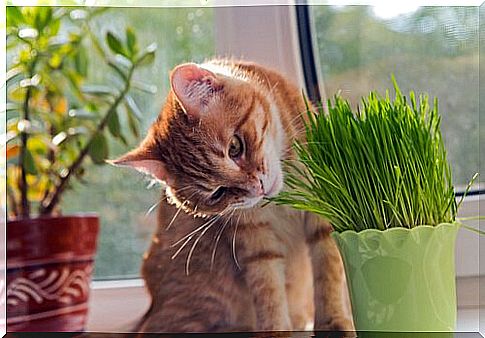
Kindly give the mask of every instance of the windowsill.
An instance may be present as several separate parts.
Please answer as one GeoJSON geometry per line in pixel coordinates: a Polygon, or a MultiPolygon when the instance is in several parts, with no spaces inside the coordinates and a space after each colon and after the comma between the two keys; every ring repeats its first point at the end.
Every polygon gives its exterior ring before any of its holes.
{"type": "Polygon", "coordinates": [[[144,284],[142,279],[130,279],[128,280],[104,281],[93,281],[91,285],[91,291],[87,329],[88,331],[109,332],[129,332],[136,322],[144,313],[148,309],[149,303],[149,297],[145,289],[144,284]]]}
{"type": "MultiPolygon", "coordinates": [[[[146,292],[141,279],[129,279],[131,280],[109,281],[94,281],[92,284],[92,292],[90,302],[90,309],[87,327],[87,331],[110,332],[127,332],[147,310],[149,305],[149,298],[146,292]]],[[[457,327],[457,331],[468,332],[478,332],[480,327],[485,328],[485,322],[480,323],[479,311],[485,311],[485,299],[479,299],[478,294],[480,279],[485,282],[485,275],[480,278],[476,277],[457,277],[457,284],[458,312],[457,327]]]]}

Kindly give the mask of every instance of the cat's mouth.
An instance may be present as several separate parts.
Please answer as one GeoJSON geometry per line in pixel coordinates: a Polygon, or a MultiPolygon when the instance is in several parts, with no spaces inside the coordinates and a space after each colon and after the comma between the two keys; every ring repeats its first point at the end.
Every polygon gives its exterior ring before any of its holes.
{"type": "Polygon", "coordinates": [[[275,176],[275,177],[268,186],[270,188],[265,188],[263,194],[257,197],[247,198],[242,202],[235,203],[231,205],[231,208],[238,209],[244,209],[251,208],[255,206],[265,198],[269,198],[273,197],[277,195],[281,189],[282,184],[282,180],[279,176],[275,176]]]}
{"type": "Polygon", "coordinates": [[[251,208],[255,206],[261,201],[262,201],[262,196],[258,197],[256,197],[247,199],[243,202],[241,202],[235,203],[231,205],[231,208],[236,209],[246,209],[251,208]]]}

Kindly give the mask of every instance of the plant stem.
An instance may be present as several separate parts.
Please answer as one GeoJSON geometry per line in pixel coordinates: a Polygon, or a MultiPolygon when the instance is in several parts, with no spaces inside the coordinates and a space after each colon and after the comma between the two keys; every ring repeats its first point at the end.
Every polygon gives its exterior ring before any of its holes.
{"type": "Polygon", "coordinates": [[[44,203],[39,206],[39,215],[50,215],[60,201],[60,198],[68,186],[71,176],[80,166],[89,151],[89,149],[97,134],[103,131],[107,124],[111,114],[115,113],[117,107],[121,102],[129,90],[131,78],[136,64],[134,64],[130,69],[123,89],[116,98],[97,127],[95,131],[80,152],[77,157],[68,169],[67,174],[63,177],[60,180],[53,191],[50,198],[44,203]]]}
{"type": "MultiPolygon", "coordinates": [[[[27,150],[28,134],[25,130],[21,132],[21,140],[19,162],[19,167],[21,171],[19,182],[19,186],[21,195],[20,208],[20,216],[23,218],[29,218],[30,214],[30,202],[28,198],[27,174],[25,168],[25,161],[27,150]]],[[[29,85],[24,99],[23,106],[23,114],[22,119],[27,122],[31,120],[30,119],[29,103],[32,93],[32,87],[33,86],[29,85]]],[[[34,59],[30,67],[29,72],[29,80],[34,76],[34,70],[37,59],[34,59]]]]}

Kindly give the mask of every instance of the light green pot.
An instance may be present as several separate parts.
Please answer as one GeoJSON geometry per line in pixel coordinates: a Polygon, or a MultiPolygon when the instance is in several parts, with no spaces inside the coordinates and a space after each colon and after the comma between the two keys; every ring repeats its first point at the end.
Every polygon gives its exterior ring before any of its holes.
{"type": "Polygon", "coordinates": [[[435,227],[429,226],[419,226],[412,229],[394,228],[383,231],[371,229],[360,232],[349,231],[331,233],[338,245],[345,267],[355,325],[358,331],[454,331],[456,322],[456,301],[454,256],[456,235],[460,225],[453,224],[442,224],[435,227]]]}

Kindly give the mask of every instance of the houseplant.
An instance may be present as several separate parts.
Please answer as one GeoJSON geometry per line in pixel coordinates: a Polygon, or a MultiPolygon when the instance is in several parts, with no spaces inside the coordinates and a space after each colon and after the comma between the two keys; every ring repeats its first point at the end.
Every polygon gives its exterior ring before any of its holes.
{"type": "Polygon", "coordinates": [[[287,189],[276,198],[276,202],[316,213],[329,220],[334,228],[333,236],[340,250],[346,272],[356,330],[397,331],[453,331],[456,320],[456,306],[454,256],[455,239],[459,226],[455,221],[457,208],[451,172],[441,134],[437,100],[430,106],[427,96],[421,95],[418,100],[412,91],[408,98],[403,95],[393,79],[396,95],[393,101],[387,92],[384,98],[372,92],[355,114],[347,101],[338,96],[328,103],[328,113],[320,106],[317,112],[308,111],[305,140],[294,144],[298,161],[288,163],[287,189]]]}
{"type": "Polygon", "coordinates": [[[105,43],[101,42],[90,28],[90,20],[104,10],[40,7],[7,7],[7,42],[8,54],[7,89],[7,131],[6,136],[7,172],[7,330],[12,331],[78,331],[83,329],[86,321],[88,294],[98,230],[98,217],[92,214],[62,215],[60,208],[61,196],[72,187],[73,180],[82,180],[89,159],[96,164],[103,164],[109,150],[108,137],[127,143],[120,120],[126,118],[132,134],[138,135],[139,108],[129,94],[134,73],[138,68],[151,62],[154,57],[155,45],[139,50],[135,33],[128,28],[123,39],[108,31],[105,43]],[[109,87],[86,84],[92,58],[98,60],[95,71],[101,71],[104,67],[116,76],[109,87]],[[88,46],[93,46],[99,55],[88,55],[88,46]]]}

